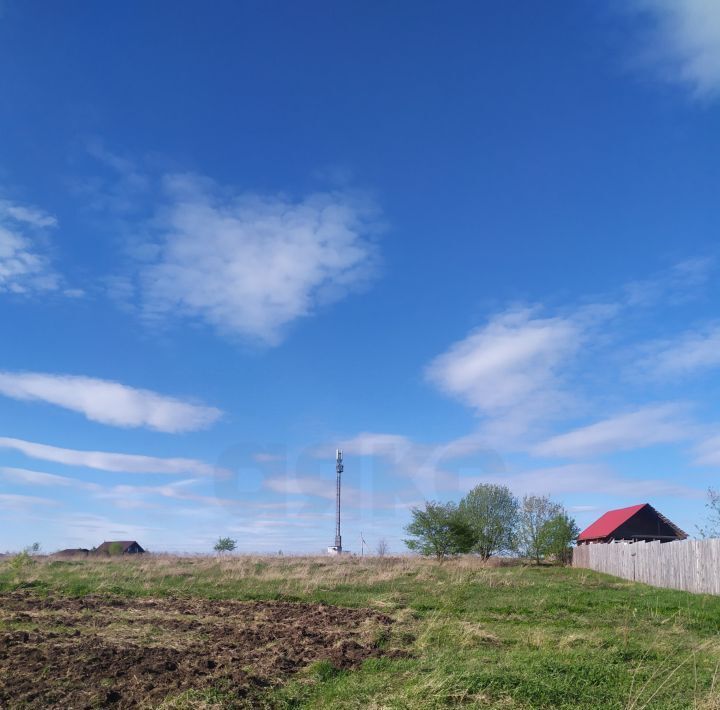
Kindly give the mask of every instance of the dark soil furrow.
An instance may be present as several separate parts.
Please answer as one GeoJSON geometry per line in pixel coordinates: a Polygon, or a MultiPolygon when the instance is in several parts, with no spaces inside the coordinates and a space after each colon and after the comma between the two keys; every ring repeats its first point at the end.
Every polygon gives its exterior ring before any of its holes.
{"type": "Polygon", "coordinates": [[[187,690],[221,686],[229,690],[239,699],[250,697],[264,687],[280,684],[291,674],[315,661],[328,660],[337,668],[348,669],[383,652],[373,643],[381,628],[391,625],[391,618],[373,611],[304,603],[187,599],[130,599],[96,596],[82,598],[44,597],[18,592],[0,596],[0,708],[37,708],[150,707],[187,690]]]}

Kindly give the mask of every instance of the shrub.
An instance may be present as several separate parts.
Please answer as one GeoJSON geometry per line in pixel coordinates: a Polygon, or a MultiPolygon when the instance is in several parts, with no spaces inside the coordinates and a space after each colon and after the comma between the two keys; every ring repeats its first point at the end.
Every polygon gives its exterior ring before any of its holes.
{"type": "Polygon", "coordinates": [[[13,556],[10,561],[10,565],[12,569],[16,571],[20,571],[25,568],[35,564],[35,562],[27,550],[23,550],[23,551],[13,556]]]}

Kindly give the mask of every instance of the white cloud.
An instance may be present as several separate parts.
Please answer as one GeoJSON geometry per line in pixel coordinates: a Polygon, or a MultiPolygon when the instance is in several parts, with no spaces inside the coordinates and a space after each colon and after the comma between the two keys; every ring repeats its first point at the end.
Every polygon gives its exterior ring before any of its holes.
{"type": "Polygon", "coordinates": [[[58,534],[56,539],[64,540],[67,544],[87,547],[96,546],[107,540],[137,540],[147,549],[148,539],[157,534],[158,528],[142,525],[136,525],[111,520],[103,516],[86,513],[72,513],[56,519],[58,534]]]}
{"type": "Polygon", "coordinates": [[[264,486],[273,491],[284,494],[310,495],[331,500],[335,500],[335,481],[318,477],[277,477],[265,479],[264,486]]]}
{"type": "Polygon", "coordinates": [[[259,463],[270,463],[281,462],[286,460],[286,454],[282,453],[257,452],[252,455],[253,460],[259,463]]]}
{"type": "Polygon", "coordinates": [[[156,496],[170,499],[190,501],[215,506],[221,505],[228,506],[237,505],[239,501],[198,494],[189,489],[206,479],[186,479],[164,485],[152,486],[119,485],[105,486],[75,478],[20,468],[8,467],[0,467],[0,477],[12,482],[30,486],[71,488],[91,492],[94,498],[100,500],[110,500],[116,507],[128,509],[137,508],[158,507],[148,503],[148,499],[156,496]]]}
{"type": "MultiPolygon", "coordinates": [[[[417,482],[433,482],[437,485],[449,480],[455,482],[454,468],[446,466],[449,461],[472,456],[474,461],[488,471],[502,471],[506,469],[502,457],[494,450],[487,447],[484,433],[474,433],[444,442],[427,444],[415,442],[406,436],[391,433],[363,432],[341,442],[340,447],[346,456],[367,456],[383,459],[390,464],[392,473],[412,478],[417,482]]],[[[331,446],[316,449],[315,455],[320,458],[326,458],[331,446]]]]}
{"type": "Polygon", "coordinates": [[[715,466],[720,466],[720,435],[714,435],[700,442],[695,449],[695,463],[700,465],[715,466]]]}
{"type": "Polygon", "coordinates": [[[720,366],[720,324],[713,324],[701,330],[687,332],[673,339],[652,344],[648,348],[651,354],[643,359],[641,363],[642,370],[662,378],[683,376],[720,366]]]}
{"type": "Polygon", "coordinates": [[[187,489],[199,483],[199,479],[190,479],[159,486],[144,486],[118,485],[102,489],[97,492],[95,497],[112,501],[117,507],[124,508],[155,507],[148,504],[148,498],[155,496],[176,500],[191,501],[213,506],[223,505],[233,507],[238,501],[198,494],[187,489]]]}
{"type": "MultiPolygon", "coordinates": [[[[340,446],[345,455],[372,456],[382,456],[394,459],[401,458],[417,447],[407,436],[387,433],[363,432],[343,441],[340,446]]],[[[331,451],[331,447],[325,447],[316,451],[318,457],[326,457],[331,451]]]]}
{"type": "MultiPolygon", "coordinates": [[[[306,495],[323,498],[327,500],[335,500],[336,495],[335,480],[311,476],[299,477],[280,476],[272,478],[268,478],[264,482],[265,487],[275,492],[287,495],[306,495]]],[[[359,490],[349,486],[343,486],[343,499],[351,505],[357,502],[364,494],[359,490]]]]}
{"type": "Polygon", "coordinates": [[[37,505],[51,506],[58,504],[50,499],[24,495],[12,494],[0,494],[0,509],[15,511],[25,511],[37,505]]]}
{"type": "Polygon", "coordinates": [[[443,391],[454,396],[484,414],[500,414],[520,407],[535,409],[541,402],[546,414],[565,398],[559,390],[559,368],[573,356],[579,347],[583,334],[581,325],[573,319],[560,317],[550,318],[533,317],[531,310],[524,309],[502,313],[490,320],[488,324],[476,330],[431,362],[427,369],[427,377],[443,391]]]}
{"type": "Polygon", "coordinates": [[[162,458],[140,455],[67,449],[13,438],[0,437],[0,448],[16,450],[31,458],[75,466],[80,466],[103,471],[134,473],[189,474],[208,476],[212,475],[217,471],[214,467],[199,460],[183,458],[162,458]]]}
{"type": "Polygon", "coordinates": [[[9,467],[0,467],[0,475],[8,480],[26,485],[56,487],[69,487],[83,489],[93,491],[97,491],[102,488],[96,484],[82,481],[78,479],[37,471],[19,468],[9,467]]]}
{"type": "Polygon", "coordinates": [[[207,179],[191,175],[169,175],[163,180],[164,202],[146,228],[156,236],[140,250],[145,261],[139,277],[143,312],[147,318],[163,318],[178,314],[204,321],[222,332],[273,344],[279,342],[288,323],[312,314],[319,306],[341,298],[366,282],[376,273],[377,253],[372,237],[377,231],[374,208],[365,200],[346,192],[317,193],[297,201],[282,195],[266,196],[230,193],[207,179]]]}
{"type": "Polygon", "coordinates": [[[57,219],[53,216],[33,207],[24,206],[13,203],[7,200],[0,200],[0,214],[12,219],[17,222],[27,224],[36,227],[52,227],[57,226],[57,219]]]}
{"type": "Polygon", "coordinates": [[[426,378],[441,390],[473,408],[483,418],[476,432],[453,443],[449,450],[478,447],[528,451],[537,442],[546,438],[559,421],[574,419],[592,410],[592,391],[609,372],[613,378],[619,365],[619,355],[626,351],[627,328],[629,321],[635,331],[638,317],[654,316],[658,308],[686,303],[708,279],[715,262],[713,258],[694,258],[677,263],[647,279],[626,284],[615,292],[565,309],[558,315],[545,317],[539,308],[515,308],[499,312],[431,362],[426,369],[426,378]]]}
{"type": "Polygon", "coordinates": [[[44,229],[56,226],[56,219],[36,208],[19,205],[4,199],[0,199],[0,292],[23,293],[57,290],[60,286],[60,279],[52,268],[48,259],[38,248],[34,236],[42,233],[44,229]]]}
{"type": "Polygon", "coordinates": [[[121,427],[136,427],[145,426],[159,431],[176,433],[207,428],[219,418],[222,413],[218,409],[186,402],[147,390],[134,388],[111,381],[79,376],[36,373],[20,373],[0,372],[0,394],[20,400],[39,400],[82,413],[90,420],[121,427]]]}
{"type": "MultiPolygon", "coordinates": [[[[515,494],[539,494],[560,495],[581,493],[646,498],[651,495],[677,495],[685,497],[702,497],[704,491],[661,479],[642,479],[622,476],[605,464],[580,462],[551,467],[528,468],[520,471],[508,469],[500,455],[479,446],[479,439],[471,435],[435,445],[418,444],[406,437],[397,435],[364,433],[343,444],[345,451],[357,455],[372,455],[387,459],[393,466],[393,472],[412,478],[415,488],[395,492],[399,499],[440,498],[449,490],[461,495],[478,483],[494,483],[509,486],[515,494]],[[455,457],[463,458],[461,466],[447,464],[455,457]]],[[[664,414],[670,421],[675,416],[684,423],[684,408],[679,405],[667,405],[645,415],[644,424],[650,427],[662,420],[664,414]]],[[[628,443],[599,437],[590,441],[569,443],[584,446],[583,454],[597,452],[600,446],[622,446],[628,443]]],[[[656,437],[673,441],[688,434],[686,429],[671,430],[672,421],[661,427],[656,437]]],[[[314,480],[308,483],[307,490],[312,491],[315,486],[319,494],[331,499],[331,482],[314,480]]],[[[617,417],[617,428],[637,429],[642,422],[640,417],[627,421],[617,417]]],[[[379,503],[379,493],[367,499],[377,508],[379,503]]],[[[720,463],[720,435],[716,443],[720,463]]],[[[305,485],[297,487],[306,491],[305,485]]]]}
{"type": "Polygon", "coordinates": [[[695,257],[678,262],[648,278],[630,282],[624,286],[621,301],[625,307],[651,307],[661,304],[679,305],[696,298],[700,289],[710,278],[716,266],[716,260],[711,257],[695,257]]]}
{"type": "Polygon", "coordinates": [[[635,7],[644,12],[652,23],[652,29],[645,47],[645,59],[655,64],[662,77],[666,80],[687,85],[696,97],[716,96],[720,90],[720,4],[715,0],[635,0],[635,7]]]}
{"type": "MultiPolygon", "coordinates": [[[[515,494],[544,494],[557,496],[569,494],[597,494],[636,498],[638,502],[645,502],[650,496],[677,496],[687,498],[702,498],[706,491],[677,483],[673,480],[631,478],[622,476],[610,468],[599,464],[579,463],[553,467],[531,469],[501,476],[490,476],[484,475],[468,479],[467,483],[468,487],[484,482],[508,485],[515,494]]],[[[576,510],[591,510],[592,506],[577,506],[576,510]]]]}
{"type": "Polygon", "coordinates": [[[691,429],[687,422],[686,407],[676,404],[662,404],[649,406],[627,413],[614,416],[585,427],[552,437],[535,446],[532,450],[533,454],[540,456],[578,458],[680,441],[685,439],[691,434],[691,429]]]}

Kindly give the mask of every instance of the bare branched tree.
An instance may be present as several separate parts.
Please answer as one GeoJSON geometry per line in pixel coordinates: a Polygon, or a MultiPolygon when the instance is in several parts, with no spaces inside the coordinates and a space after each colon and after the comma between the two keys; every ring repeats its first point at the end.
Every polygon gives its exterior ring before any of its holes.
{"type": "Polygon", "coordinates": [[[534,559],[539,564],[544,554],[544,528],[549,521],[565,512],[561,505],[554,502],[547,496],[526,495],[521,502],[519,524],[517,533],[519,546],[519,550],[523,556],[534,559]]]}
{"type": "Polygon", "coordinates": [[[698,529],[699,534],[704,538],[711,538],[720,537],[720,491],[710,488],[708,490],[708,499],[706,506],[710,512],[708,522],[706,526],[698,529]]]}

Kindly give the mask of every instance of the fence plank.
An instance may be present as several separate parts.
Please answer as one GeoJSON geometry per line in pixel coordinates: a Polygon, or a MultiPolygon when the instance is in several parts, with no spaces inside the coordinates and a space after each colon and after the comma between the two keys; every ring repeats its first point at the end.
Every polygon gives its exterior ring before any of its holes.
{"type": "Polygon", "coordinates": [[[720,594],[720,539],[674,541],[662,544],[658,541],[629,543],[621,542],[602,544],[580,545],[573,549],[573,567],[586,568],[659,587],[678,589],[698,593],[720,594]]]}

